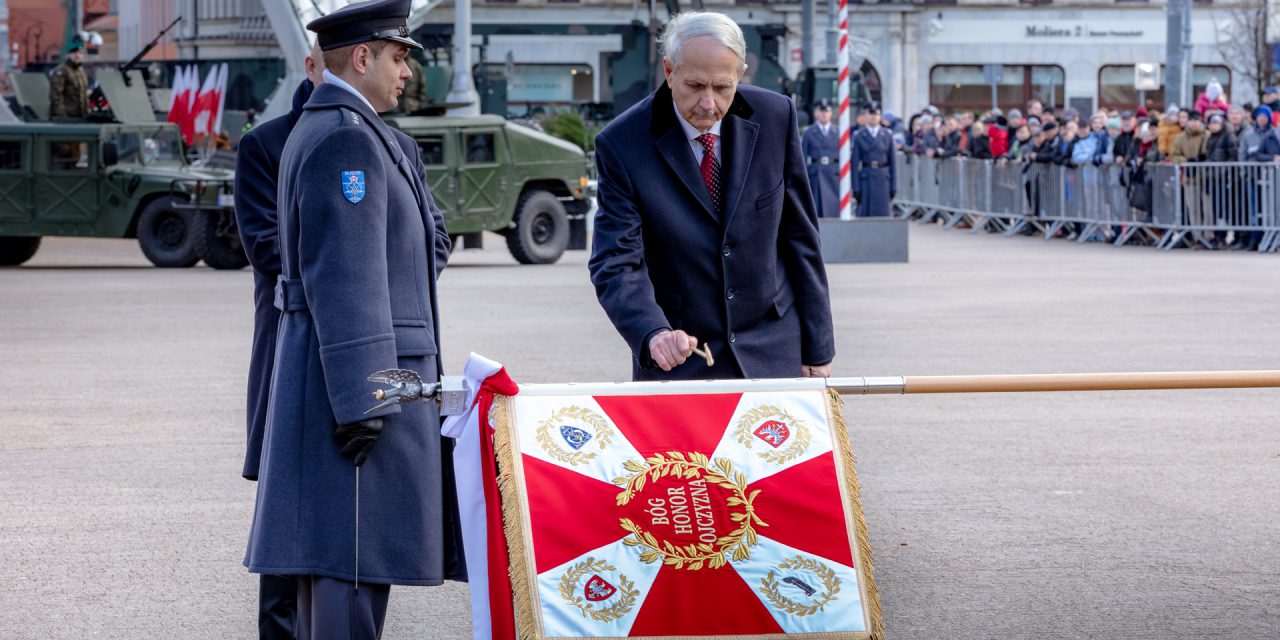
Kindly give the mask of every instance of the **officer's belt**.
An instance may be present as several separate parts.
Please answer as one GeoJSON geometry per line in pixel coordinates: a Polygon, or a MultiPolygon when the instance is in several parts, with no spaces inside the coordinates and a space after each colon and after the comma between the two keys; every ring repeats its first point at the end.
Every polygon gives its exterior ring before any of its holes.
{"type": "Polygon", "coordinates": [[[303,311],[308,309],[301,279],[290,279],[280,276],[276,282],[274,306],[283,312],[290,312],[303,311]]]}
{"type": "Polygon", "coordinates": [[[872,162],[863,162],[861,167],[875,169],[888,168],[889,164],[888,163],[872,162]]]}
{"type": "Polygon", "coordinates": [[[821,156],[814,158],[808,158],[806,163],[810,164],[829,165],[836,161],[836,159],[832,157],[828,156],[821,156]]]}

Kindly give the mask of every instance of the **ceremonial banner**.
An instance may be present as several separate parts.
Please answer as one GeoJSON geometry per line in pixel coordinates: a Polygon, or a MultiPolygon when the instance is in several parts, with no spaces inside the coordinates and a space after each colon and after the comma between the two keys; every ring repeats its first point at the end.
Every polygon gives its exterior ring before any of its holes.
{"type": "Polygon", "coordinates": [[[487,416],[494,432],[519,637],[539,640],[581,638],[778,638],[869,639],[883,634],[856,474],[839,396],[817,380],[610,385],[521,385],[515,397],[498,396],[487,416]]]}

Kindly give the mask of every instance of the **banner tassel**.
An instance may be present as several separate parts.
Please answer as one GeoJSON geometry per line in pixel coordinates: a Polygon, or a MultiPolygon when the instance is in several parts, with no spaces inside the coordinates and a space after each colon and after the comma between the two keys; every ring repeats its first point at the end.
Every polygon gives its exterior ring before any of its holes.
{"type": "Polygon", "coordinates": [[[856,472],[856,460],[852,450],[852,445],[843,411],[843,399],[836,390],[828,389],[828,405],[839,451],[839,460],[847,483],[848,503],[852,506],[858,552],[858,557],[867,578],[865,588],[871,627],[871,635],[874,640],[884,639],[883,618],[880,601],[875,584],[870,537],[860,498],[861,488],[856,472]]]}
{"type": "MultiPolygon", "coordinates": [[[[496,394],[491,410],[491,417],[494,427],[495,453],[499,468],[497,481],[501,493],[504,533],[508,541],[519,541],[523,538],[524,524],[520,507],[519,483],[515,479],[510,404],[510,398],[496,394]]],[[[532,583],[524,545],[515,542],[508,544],[509,572],[513,587],[515,605],[517,637],[521,639],[537,638],[537,626],[532,597],[529,587],[532,583]]]]}

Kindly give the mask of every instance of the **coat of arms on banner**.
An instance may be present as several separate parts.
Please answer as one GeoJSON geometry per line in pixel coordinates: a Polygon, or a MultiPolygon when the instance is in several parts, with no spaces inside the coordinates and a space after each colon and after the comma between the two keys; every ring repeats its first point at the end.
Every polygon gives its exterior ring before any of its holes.
{"type": "Polygon", "coordinates": [[[522,385],[518,396],[499,399],[489,416],[496,429],[507,540],[511,555],[520,637],[534,639],[618,638],[672,636],[735,639],[779,636],[860,640],[881,637],[882,626],[855,470],[839,397],[816,385],[797,382],[797,389],[719,393],[628,393],[625,385],[576,386],[522,385]]]}

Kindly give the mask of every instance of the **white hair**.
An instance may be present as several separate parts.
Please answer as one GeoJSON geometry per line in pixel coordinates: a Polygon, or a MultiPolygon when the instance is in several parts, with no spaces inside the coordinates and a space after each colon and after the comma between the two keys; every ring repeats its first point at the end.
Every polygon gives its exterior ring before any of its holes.
{"type": "Polygon", "coordinates": [[[680,65],[683,46],[694,38],[707,36],[713,38],[736,54],[740,60],[742,65],[746,66],[746,47],[745,38],[741,29],[733,20],[723,14],[708,12],[688,12],[674,15],[660,34],[659,43],[664,56],[669,60],[673,68],[680,65]]]}

